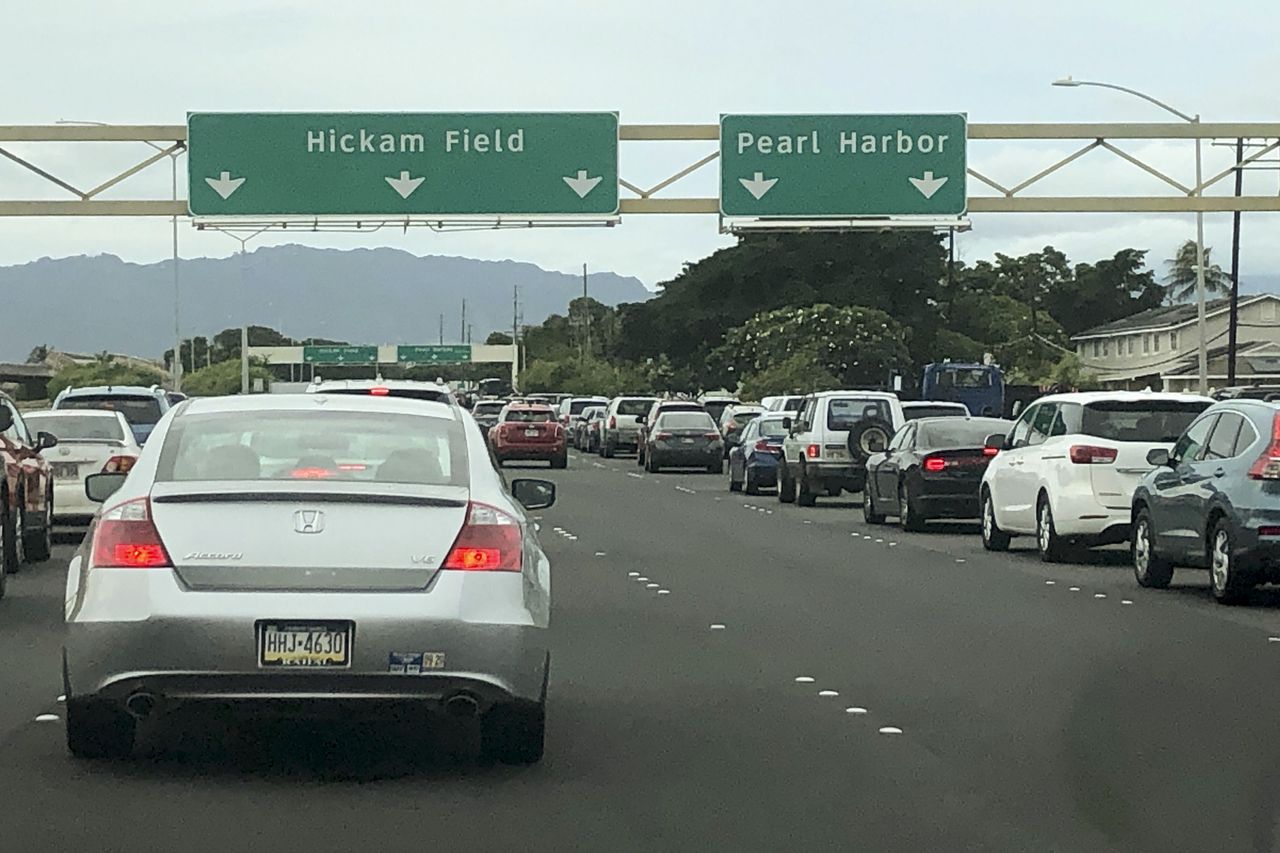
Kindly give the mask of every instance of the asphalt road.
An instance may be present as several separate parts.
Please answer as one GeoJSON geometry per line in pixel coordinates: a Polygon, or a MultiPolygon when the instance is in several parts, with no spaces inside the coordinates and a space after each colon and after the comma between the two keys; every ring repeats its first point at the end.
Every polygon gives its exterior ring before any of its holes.
{"type": "Polygon", "coordinates": [[[1169,592],[1138,590],[1119,549],[1099,551],[1084,565],[1043,565],[1024,542],[1007,554],[984,554],[973,526],[952,523],[921,535],[863,525],[856,500],[822,500],[811,510],[727,492],[725,479],[705,474],[643,474],[630,458],[575,457],[567,472],[529,466],[561,484],[559,504],[541,514],[542,538],[554,562],[553,661],[546,760],[533,768],[487,767],[473,762],[474,732],[413,725],[400,730],[281,724],[258,732],[208,724],[187,735],[160,728],[144,735],[139,756],[128,762],[83,763],[64,750],[57,660],[67,543],[48,562],[13,577],[0,614],[0,851],[433,849],[520,850],[1194,851],[1279,850],[1280,738],[1271,730],[1280,708],[1280,596],[1263,591],[1244,609],[1213,605],[1200,573],[1180,573],[1169,592]]]}

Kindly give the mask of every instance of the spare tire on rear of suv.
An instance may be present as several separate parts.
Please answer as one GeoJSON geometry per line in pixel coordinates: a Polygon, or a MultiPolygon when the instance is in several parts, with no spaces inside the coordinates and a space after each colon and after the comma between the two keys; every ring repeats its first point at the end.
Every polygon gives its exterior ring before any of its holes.
{"type": "Polygon", "coordinates": [[[883,452],[887,447],[894,433],[893,425],[880,417],[860,419],[850,427],[848,441],[848,448],[854,462],[864,462],[873,454],[883,452]]]}

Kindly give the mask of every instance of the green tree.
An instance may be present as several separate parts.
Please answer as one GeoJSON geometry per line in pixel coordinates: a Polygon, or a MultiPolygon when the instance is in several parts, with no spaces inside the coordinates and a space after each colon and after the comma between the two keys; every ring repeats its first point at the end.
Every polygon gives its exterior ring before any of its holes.
{"type": "Polygon", "coordinates": [[[740,393],[744,399],[758,400],[770,395],[798,394],[839,388],[841,384],[839,379],[807,353],[796,353],[771,366],[753,373],[743,378],[740,393]]]}
{"type": "MultiPolygon", "coordinates": [[[[1174,257],[1165,261],[1168,271],[1163,280],[1168,288],[1168,297],[1171,302],[1186,302],[1196,295],[1197,285],[1196,242],[1188,239],[1178,249],[1174,257]]],[[[1211,251],[1210,247],[1204,247],[1204,273],[1206,296],[1225,295],[1230,292],[1231,278],[1217,265],[1211,263],[1210,255],[1211,251]]]]}
{"type": "Polygon", "coordinates": [[[615,365],[599,359],[581,359],[571,357],[559,360],[539,360],[530,364],[520,376],[520,388],[522,392],[531,393],[570,390],[574,393],[607,396],[614,396],[627,393],[649,393],[650,387],[642,370],[630,365],[615,365]]]}
{"type": "Polygon", "coordinates": [[[117,363],[108,356],[106,360],[97,359],[89,364],[70,365],[60,370],[48,381],[46,393],[51,400],[64,388],[109,385],[131,385],[150,386],[161,382],[162,374],[157,370],[117,363]]]}
{"type": "MultiPolygon", "coordinates": [[[[193,396],[219,396],[241,393],[241,364],[239,360],[219,362],[207,367],[200,368],[186,375],[183,382],[183,391],[193,396]]],[[[265,387],[269,387],[272,376],[264,362],[258,359],[251,359],[250,370],[250,380],[261,377],[265,387]]]]}
{"type": "Polygon", "coordinates": [[[493,331],[487,337],[484,342],[485,345],[509,345],[513,342],[510,334],[500,331],[493,331]]]}

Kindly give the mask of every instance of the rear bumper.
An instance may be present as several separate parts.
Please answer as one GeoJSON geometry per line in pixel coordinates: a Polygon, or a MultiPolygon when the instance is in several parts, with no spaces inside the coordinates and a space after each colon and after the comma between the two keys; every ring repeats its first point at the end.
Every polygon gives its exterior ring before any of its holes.
{"type": "Polygon", "coordinates": [[[723,451],[721,445],[714,445],[707,448],[700,448],[696,450],[682,450],[652,446],[648,448],[653,464],[677,467],[681,466],[698,467],[713,465],[723,461],[723,451]]]}
{"type": "Polygon", "coordinates": [[[945,494],[925,494],[916,496],[917,505],[926,514],[932,517],[947,518],[978,518],[980,514],[980,504],[976,493],[969,495],[945,494]]]}
{"type": "Polygon", "coordinates": [[[1111,544],[1128,540],[1132,517],[1132,509],[1127,505],[1122,508],[1108,507],[1099,502],[1086,479],[1081,487],[1072,487],[1060,490],[1055,494],[1050,494],[1055,531],[1061,536],[1074,538],[1099,544],[1111,544]]]}
{"type": "Polygon", "coordinates": [[[54,502],[54,520],[63,521],[70,519],[89,519],[98,511],[99,505],[89,500],[85,494],[83,481],[79,479],[72,481],[55,481],[53,486],[54,502]]]}
{"type": "Polygon", "coordinates": [[[846,491],[861,491],[865,485],[866,477],[866,470],[863,464],[848,462],[804,462],[804,470],[810,482],[820,483],[825,486],[838,485],[846,491]]]}
{"type": "Polygon", "coordinates": [[[495,456],[500,460],[547,460],[563,456],[566,452],[566,445],[562,444],[554,445],[504,445],[494,449],[495,456]]]}

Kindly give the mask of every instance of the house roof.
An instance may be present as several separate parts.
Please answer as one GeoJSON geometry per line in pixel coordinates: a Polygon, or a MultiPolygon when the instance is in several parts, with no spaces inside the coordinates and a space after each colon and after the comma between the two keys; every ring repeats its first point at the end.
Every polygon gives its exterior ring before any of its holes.
{"type": "MultiPolygon", "coordinates": [[[[1073,336],[1070,340],[1078,340],[1096,337],[1107,337],[1141,331],[1170,328],[1193,323],[1197,317],[1197,307],[1194,303],[1153,308],[1085,330],[1073,336]]],[[[1210,299],[1206,304],[1206,315],[1226,311],[1229,307],[1229,299],[1210,299]]],[[[1279,300],[1276,294],[1259,294],[1241,298],[1238,303],[1242,307],[1266,299],[1279,300]]]]}

